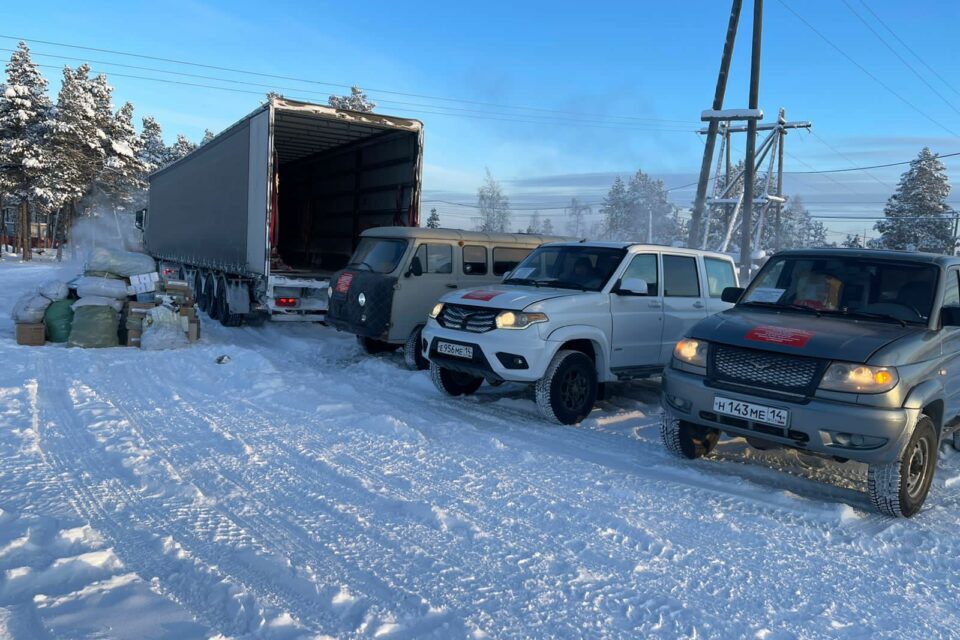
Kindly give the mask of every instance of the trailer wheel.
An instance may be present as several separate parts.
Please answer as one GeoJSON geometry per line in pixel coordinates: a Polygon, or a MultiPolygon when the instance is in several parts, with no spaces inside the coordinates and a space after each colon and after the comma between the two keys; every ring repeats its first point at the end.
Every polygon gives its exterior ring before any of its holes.
{"type": "Polygon", "coordinates": [[[219,314],[219,319],[222,325],[226,327],[237,327],[242,324],[244,317],[242,314],[231,313],[229,303],[227,292],[227,283],[225,279],[221,278],[217,290],[217,306],[219,314]]]}
{"type": "Polygon", "coordinates": [[[204,293],[208,303],[207,313],[212,320],[220,320],[220,309],[217,289],[213,273],[208,273],[205,279],[204,288],[204,293]]]}
{"type": "Polygon", "coordinates": [[[194,272],[193,285],[197,304],[201,311],[207,312],[209,306],[209,302],[206,295],[205,296],[203,278],[200,270],[199,269],[194,272]]]}
{"type": "Polygon", "coordinates": [[[425,370],[429,368],[429,361],[423,357],[421,347],[422,331],[422,327],[417,327],[411,334],[404,346],[404,360],[407,368],[414,371],[425,370]]]}

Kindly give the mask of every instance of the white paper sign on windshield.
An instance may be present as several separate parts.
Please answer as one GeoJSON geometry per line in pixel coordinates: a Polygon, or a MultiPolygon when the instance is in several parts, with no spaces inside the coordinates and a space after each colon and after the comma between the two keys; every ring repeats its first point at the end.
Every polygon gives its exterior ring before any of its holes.
{"type": "Polygon", "coordinates": [[[751,291],[747,301],[765,302],[774,303],[778,302],[785,291],[785,289],[769,287],[758,287],[751,291]]]}

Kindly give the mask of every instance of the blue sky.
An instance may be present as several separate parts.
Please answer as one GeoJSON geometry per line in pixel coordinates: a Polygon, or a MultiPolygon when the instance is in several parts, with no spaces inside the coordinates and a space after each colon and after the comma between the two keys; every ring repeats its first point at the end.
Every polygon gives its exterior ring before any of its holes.
{"type": "MultiPolygon", "coordinates": [[[[486,166],[500,179],[516,208],[514,219],[520,224],[536,205],[561,205],[571,194],[597,202],[615,176],[643,169],[673,186],[695,181],[703,145],[695,134],[701,109],[710,107],[729,8],[729,1],[566,3],[562,2],[408,3],[200,1],[127,2],[7,3],[0,9],[0,35],[27,38],[55,91],[60,66],[85,60],[111,78],[117,102],[132,100],[139,115],[157,116],[169,139],[180,131],[197,140],[205,127],[218,131],[254,108],[270,85],[289,96],[322,101],[341,84],[361,84],[379,104],[378,111],[420,118],[426,125],[425,200],[472,202],[486,166]],[[110,49],[316,81],[279,80],[44,44],[40,40],[110,49]],[[253,86],[118,67],[118,63],[268,85],[253,86]],[[122,74],[229,87],[229,91],[130,78],[122,74]],[[473,102],[441,101],[436,96],[473,102]]],[[[790,119],[811,120],[818,138],[800,131],[787,137],[787,170],[829,169],[909,160],[926,144],[941,154],[960,151],[960,47],[954,31],[960,20],[960,2],[871,0],[868,6],[923,62],[912,56],[858,0],[766,0],[760,106],[771,116],[783,105],[790,119]],[[928,87],[871,32],[857,13],[934,87],[928,87]],[[790,12],[789,6],[864,68],[858,68],[790,12]],[[901,95],[913,108],[881,86],[877,79],[901,95]],[[946,84],[922,63],[932,66],[946,84]]],[[[786,191],[802,196],[816,215],[879,215],[903,167],[827,175],[790,175],[786,191]]],[[[725,106],[746,107],[752,2],[746,1],[725,106]]],[[[430,202],[448,226],[470,226],[471,209],[430,202]]],[[[836,239],[873,223],[827,221],[836,239]]],[[[688,206],[694,192],[688,189],[671,192],[677,205],[688,206]]],[[[946,161],[954,182],[960,182],[960,157],[946,161]]],[[[0,38],[0,47],[10,49],[16,42],[0,38]]],[[[560,212],[543,209],[542,214],[559,219],[560,212]]]]}

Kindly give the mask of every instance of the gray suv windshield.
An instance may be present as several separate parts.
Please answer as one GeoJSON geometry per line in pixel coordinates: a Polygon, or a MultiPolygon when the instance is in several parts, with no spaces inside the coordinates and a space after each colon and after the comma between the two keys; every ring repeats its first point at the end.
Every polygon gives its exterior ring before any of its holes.
{"type": "Polygon", "coordinates": [[[804,311],[863,319],[921,324],[927,323],[933,306],[937,283],[938,268],[933,264],[853,257],[780,256],[772,259],[766,264],[751,284],[742,298],[740,305],[775,308],[800,312],[804,311]]]}

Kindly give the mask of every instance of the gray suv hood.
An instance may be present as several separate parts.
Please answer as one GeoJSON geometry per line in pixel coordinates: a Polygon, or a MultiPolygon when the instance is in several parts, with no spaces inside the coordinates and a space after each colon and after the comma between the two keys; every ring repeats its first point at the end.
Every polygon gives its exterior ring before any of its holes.
{"type": "Polygon", "coordinates": [[[926,331],[926,327],[909,325],[905,327],[895,323],[872,322],[859,319],[824,316],[818,317],[812,313],[757,310],[736,307],[707,318],[695,325],[689,335],[694,338],[750,348],[825,359],[864,363],[879,349],[901,338],[926,331]]]}

